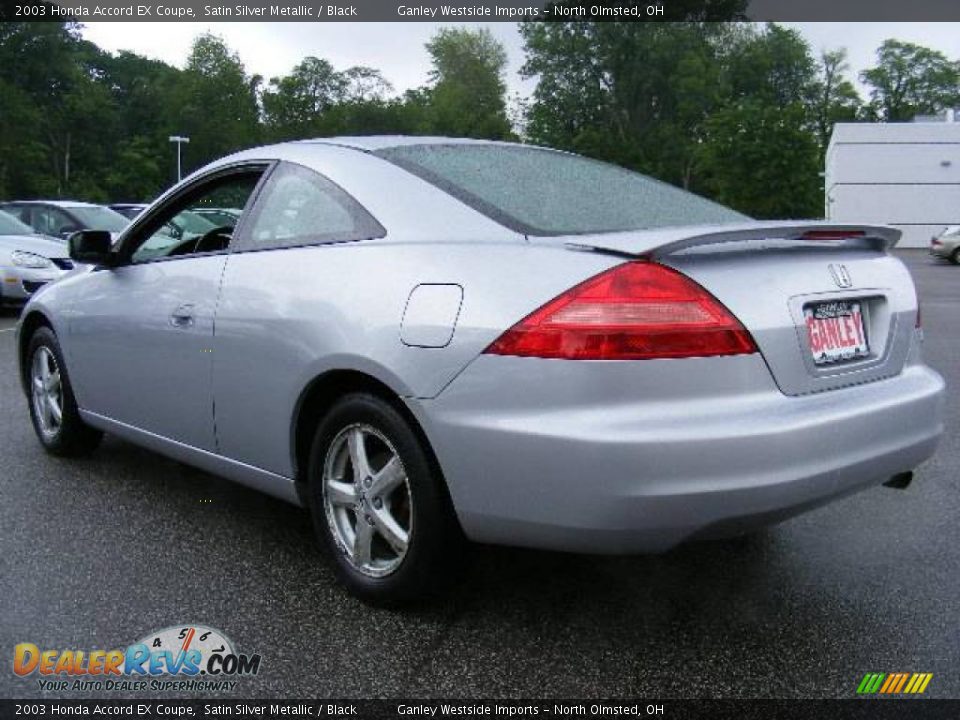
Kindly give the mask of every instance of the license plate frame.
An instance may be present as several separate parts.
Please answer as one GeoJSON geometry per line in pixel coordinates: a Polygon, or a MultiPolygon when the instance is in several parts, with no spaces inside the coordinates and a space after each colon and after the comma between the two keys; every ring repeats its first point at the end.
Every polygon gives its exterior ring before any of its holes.
{"type": "Polygon", "coordinates": [[[803,308],[809,348],[814,365],[818,367],[832,366],[862,360],[870,356],[870,346],[864,314],[862,300],[832,300],[807,303],[803,308]]]}

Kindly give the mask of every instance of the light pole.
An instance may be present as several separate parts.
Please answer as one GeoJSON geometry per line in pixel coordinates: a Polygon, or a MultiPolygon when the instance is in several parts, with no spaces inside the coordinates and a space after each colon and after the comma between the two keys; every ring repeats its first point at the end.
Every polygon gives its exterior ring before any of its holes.
{"type": "Polygon", "coordinates": [[[182,144],[191,142],[190,141],[189,137],[175,135],[169,137],[169,141],[176,144],[177,150],[177,180],[179,183],[182,177],[181,166],[181,148],[182,144]]]}

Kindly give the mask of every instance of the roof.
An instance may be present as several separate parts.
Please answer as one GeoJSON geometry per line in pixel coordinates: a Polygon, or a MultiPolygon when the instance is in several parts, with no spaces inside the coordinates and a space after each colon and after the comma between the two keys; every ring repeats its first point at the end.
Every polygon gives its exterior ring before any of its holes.
{"type": "Polygon", "coordinates": [[[327,138],[319,138],[294,141],[290,144],[326,144],[337,145],[365,151],[371,151],[400,146],[442,144],[510,144],[496,141],[462,138],[455,138],[435,136],[373,135],[371,136],[343,136],[327,138]]]}
{"type": "Polygon", "coordinates": [[[836,123],[831,138],[830,145],[847,144],[902,144],[925,143],[960,143],[960,123],[952,122],[904,122],[900,123],[836,123]]]}

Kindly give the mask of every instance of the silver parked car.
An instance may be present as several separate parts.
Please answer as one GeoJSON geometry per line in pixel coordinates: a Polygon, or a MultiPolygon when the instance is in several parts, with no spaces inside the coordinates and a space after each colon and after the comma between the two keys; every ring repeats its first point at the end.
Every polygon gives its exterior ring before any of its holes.
{"type": "Polygon", "coordinates": [[[931,240],[930,253],[935,256],[947,260],[956,265],[960,265],[960,226],[947,226],[938,236],[934,236],[931,240]]]}
{"type": "Polygon", "coordinates": [[[84,202],[65,200],[32,200],[28,201],[13,201],[0,203],[0,209],[16,217],[22,222],[34,228],[37,232],[66,240],[72,233],[84,229],[108,231],[115,236],[128,225],[129,219],[107,207],[84,202]]]}
{"type": "Polygon", "coordinates": [[[457,539],[585,552],[658,552],[690,538],[741,533],[882,482],[905,485],[912,469],[932,455],[942,430],[943,381],[922,362],[917,296],[906,267],[887,252],[900,236],[892,228],[799,222],[757,222],[707,200],[626,170],[565,153],[515,144],[421,138],[371,137],[296,142],[247,150],[210,164],[168,192],[134,220],[112,248],[106,233],[82,232],[70,240],[74,259],[97,264],[36,294],[18,326],[22,378],[37,435],[50,453],[89,453],[105,431],[308,508],[346,586],[366,600],[387,602],[416,596],[452,572],[457,539]],[[163,227],[179,213],[200,207],[243,207],[236,227],[215,227],[201,236],[174,238],[163,227]]]}
{"type": "Polygon", "coordinates": [[[74,267],[74,263],[68,256],[68,249],[65,243],[41,235],[9,214],[0,210],[0,305],[10,304],[21,305],[35,292],[48,283],[59,278],[74,267]]]}

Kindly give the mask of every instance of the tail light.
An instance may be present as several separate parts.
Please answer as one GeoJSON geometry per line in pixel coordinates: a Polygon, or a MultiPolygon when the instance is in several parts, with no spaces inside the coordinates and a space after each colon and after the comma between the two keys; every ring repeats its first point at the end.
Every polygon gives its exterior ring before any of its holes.
{"type": "Polygon", "coordinates": [[[722,304],[702,287],[675,270],[655,263],[629,262],[602,273],[560,295],[512,327],[486,349],[487,354],[589,360],[619,360],[696,357],[756,353],[756,346],[750,334],[722,304]]]}

